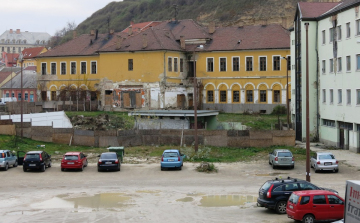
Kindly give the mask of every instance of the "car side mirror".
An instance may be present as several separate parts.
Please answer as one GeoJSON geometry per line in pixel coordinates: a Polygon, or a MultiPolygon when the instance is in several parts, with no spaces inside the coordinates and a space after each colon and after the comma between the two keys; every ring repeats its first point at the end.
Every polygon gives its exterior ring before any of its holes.
{"type": "Polygon", "coordinates": [[[84,155],[84,157],[87,157],[87,155],[84,155]]]}
{"type": "Polygon", "coordinates": [[[100,155],[96,156],[99,157],[100,157],[100,155]]]}

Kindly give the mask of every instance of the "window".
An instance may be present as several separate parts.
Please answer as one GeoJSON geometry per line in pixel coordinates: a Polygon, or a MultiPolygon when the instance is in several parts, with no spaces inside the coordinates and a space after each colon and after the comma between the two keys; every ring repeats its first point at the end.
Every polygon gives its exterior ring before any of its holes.
{"type": "Polygon", "coordinates": [[[220,102],[226,102],[226,91],[220,91],[220,102]]]}
{"type": "Polygon", "coordinates": [[[342,59],[340,56],[337,61],[337,71],[340,72],[342,71],[342,59]]]}
{"type": "Polygon", "coordinates": [[[61,75],[65,75],[66,73],[66,63],[65,62],[61,62],[61,75]]]}
{"type": "Polygon", "coordinates": [[[13,92],[12,91],[12,96],[10,97],[15,97],[15,93],[13,92]]]}
{"type": "Polygon", "coordinates": [[[273,70],[280,70],[280,56],[274,56],[273,59],[273,70]]]}
{"type": "Polygon", "coordinates": [[[28,93],[25,93],[24,96],[24,100],[27,101],[28,101],[28,93]]]}
{"type": "Polygon", "coordinates": [[[247,97],[246,98],[247,102],[253,102],[253,90],[246,90],[246,95],[247,97]]]}
{"type": "Polygon", "coordinates": [[[251,57],[246,57],[246,71],[252,71],[253,69],[253,58],[251,57]]]}
{"type": "Polygon", "coordinates": [[[335,127],[335,122],[336,121],[332,120],[323,119],[323,125],[331,127],[335,127]]]}
{"type": "Polygon", "coordinates": [[[34,94],[32,93],[30,93],[30,102],[34,102],[34,94]]]}
{"type": "Polygon", "coordinates": [[[240,62],[240,58],[238,57],[234,57],[232,58],[233,62],[232,60],[233,64],[233,71],[239,71],[240,67],[239,60],[240,62]]]}
{"type": "Polygon", "coordinates": [[[356,20],[356,35],[360,35],[360,20],[356,20]]]}
{"type": "Polygon", "coordinates": [[[291,184],[286,184],[285,187],[285,191],[297,191],[299,188],[297,183],[289,183],[291,184]]]}
{"type": "Polygon", "coordinates": [[[178,58],[174,58],[174,72],[178,72],[178,58]]]}
{"type": "Polygon", "coordinates": [[[314,195],[313,200],[313,204],[326,204],[326,202],[325,195],[314,195]]]}
{"type": "Polygon", "coordinates": [[[212,91],[207,91],[207,96],[208,102],[214,102],[214,91],[210,90],[212,91]]]}
{"type": "Polygon", "coordinates": [[[322,60],[322,73],[325,74],[326,72],[326,61],[324,60],[322,60]]]}
{"type": "Polygon", "coordinates": [[[81,62],[81,74],[86,74],[87,73],[86,68],[86,62],[81,62]]]}
{"type": "Polygon", "coordinates": [[[56,63],[51,63],[51,73],[52,75],[56,75],[56,63]]]}
{"type": "Polygon", "coordinates": [[[260,102],[266,102],[266,90],[260,90],[260,102]]]}
{"type": "Polygon", "coordinates": [[[327,102],[326,101],[326,90],[324,89],[322,90],[322,94],[323,98],[322,96],[323,100],[323,103],[327,102]]]}
{"type": "Polygon", "coordinates": [[[6,93],[6,97],[9,97],[9,93],[6,93]]]}
{"type": "Polygon", "coordinates": [[[168,71],[171,72],[172,70],[172,59],[170,56],[168,59],[168,71]]]}
{"type": "Polygon", "coordinates": [[[329,72],[332,73],[334,72],[334,66],[333,59],[330,59],[329,64],[330,68],[329,72]]]}
{"type": "Polygon", "coordinates": [[[226,71],[226,58],[220,58],[220,71],[226,71]]]}
{"type": "Polygon", "coordinates": [[[72,74],[76,74],[76,62],[70,62],[70,73],[72,74]]]}
{"type": "Polygon", "coordinates": [[[356,90],[356,94],[357,96],[356,95],[357,101],[357,105],[360,105],[360,89],[358,89],[356,90]]]}
{"type": "Polygon", "coordinates": [[[233,91],[233,102],[240,102],[240,92],[238,91],[233,91]]]}
{"type": "Polygon", "coordinates": [[[18,53],[21,53],[21,47],[18,47],[18,53]]]}
{"type": "Polygon", "coordinates": [[[21,93],[18,93],[18,99],[16,100],[21,101],[21,93]]]}
{"type": "Polygon", "coordinates": [[[41,63],[41,73],[42,75],[46,75],[47,74],[46,69],[46,65],[48,64],[44,63],[41,63]]]}
{"type": "Polygon", "coordinates": [[[326,42],[325,30],[323,30],[322,33],[322,44],[325,44],[326,42]]]}
{"type": "Polygon", "coordinates": [[[303,196],[300,202],[300,205],[308,204],[310,200],[310,196],[303,196]]]}
{"type": "Polygon", "coordinates": [[[213,72],[214,70],[214,58],[207,58],[207,72],[213,72]]]}
{"type": "Polygon", "coordinates": [[[183,58],[180,58],[180,72],[184,72],[184,62],[183,58]]]}
{"type": "Polygon", "coordinates": [[[347,89],[347,105],[351,105],[351,90],[349,89],[347,89]]]}
{"type": "Polygon", "coordinates": [[[358,72],[360,69],[360,54],[357,54],[356,56],[357,70],[358,72]]]}
{"type": "Polygon", "coordinates": [[[330,89],[330,102],[332,105],[333,101],[333,89],[330,89]]]}
{"type": "Polygon", "coordinates": [[[91,64],[91,74],[96,74],[97,72],[97,62],[96,61],[92,61],[91,64]]]}
{"type": "Polygon", "coordinates": [[[315,186],[309,183],[299,183],[300,189],[303,190],[316,190],[319,189],[315,186]]]}
{"type": "Polygon", "coordinates": [[[341,199],[334,195],[327,195],[327,197],[330,205],[331,204],[343,204],[343,201],[341,199]]]}
{"type": "Polygon", "coordinates": [[[291,70],[291,56],[287,56],[287,70],[291,70]]]}
{"type": "Polygon", "coordinates": [[[333,42],[334,38],[333,39],[334,35],[334,30],[335,29],[331,28],[329,30],[329,36],[330,42],[333,42]]]}
{"type": "Polygon", "coordinates": [[[337,39],[340,40],[342,39],[342,33],[341,26],[338,26],[337,29],[337,39]]]}
{"type": "Polygon", "coordinates": [[[346,38],[350,38],[351,32],[350,26],[350,22],[348,23],[346,23],[346,38]]]}
{"type": "Polygon", "coordinates": [[[351,71],[351,57],[350,56],[346,56],[346,69],[347,71],[351,71]]]}
{"type": "Polygon", "coordinates": [[[128,59],[128,71],[133,71],[133,59],[128,59]]]}
{"type": "Polygon", "coordinates": [[[280,101],[280,90],[276,90],[272,91],[274,92],[274,102],[279,103],[280,101]]]}
{"type": "Polygon", "coordinates": [[[340,89],[338,89],[338,104],[341,104],[342,102],[342,90],[340,89]]]}
{"type": "Polygon", "coordinates": [[[259,65],[260,63],[260,71],[266,71],[266,57],[261,57],[259,58],[260,62],[259,65]]]}
{"type": "Polygon", "coordinates": [[[56,101],[56,91],[51,91],[51,99],[52,101],[56,101]]]}

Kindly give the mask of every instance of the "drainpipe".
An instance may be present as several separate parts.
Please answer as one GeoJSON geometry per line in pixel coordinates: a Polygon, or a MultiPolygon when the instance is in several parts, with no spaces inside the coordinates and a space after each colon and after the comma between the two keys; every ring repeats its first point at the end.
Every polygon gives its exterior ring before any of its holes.
{"type": "Polygon", "coordinates": [[[319,141],[319,123],[320,119],[319,108],[319,86],[320,88],[319,79],[319,61],[318,44],[318,23],[317,21],[316,30],[316,45],[315,47],[317,59],[317,71],[316,75],[317,87],[316,95],[317,95],[316,111],[317,125],[316,132],[316,136],[318,139],[319,141]]]}
{"type": "MultiPolygon", "coordinates": [[[[163,65],[164,71],[164,77],[162,82],[163,82],[164,93],[163,94],[163,108],[165,108],[165,93],[166,81],[167,83],[166,78],[167,78],[166,67],[167,62],[166,57],[166,51],[167,53],[166,49],[164,52],[164,67],[163,65]]],[[[161,87],[160,85],[160,89],[161,91],[161,87]]],[[[161,81],[160,84],[161,86],[161,81]]]]}

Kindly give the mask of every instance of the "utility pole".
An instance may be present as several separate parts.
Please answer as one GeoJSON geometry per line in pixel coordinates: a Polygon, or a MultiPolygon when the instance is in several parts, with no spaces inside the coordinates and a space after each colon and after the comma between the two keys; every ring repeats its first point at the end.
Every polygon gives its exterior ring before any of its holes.
{"type": "Polygon", "coordinates": [[[194,115],[194,126],[195,134],[194,139],[195,137],[195,143],[194,147],[196,153],[198,150],[198,141],[197,116],[197,87],[196,70],[196,64],[195,66],[196,61],[195,54],[195,49],[198,47],[195,47],[193,51],[193,76],[194,74],[193,81],[194,93],[193,97],[194,115]]]}
{"type": "Polygon", "coordinates": [[[311,181],[310,176],[310,152],[309,125],[309,59],[308,50],[309,52],[308,43],[308,29],[309,23],[305,23],[306,35],[306,181],[310,182],[311,181]]]}
{"type": "Polygon", "coordinates": [[[281,58],[285,59],[287,64],[286,65],[286,72],[287,70],[286,75],[286,96],[287,112],[287,127],[289,131],[289,122],[290,124],[289,117],[289,91],[288,87],[289,89],[288,70],[289,72],[288,65],[289,61],[287,57],[283,57],[281,58]]]}
{"type": "Polygon", "coordinates": [[[21,109],[21,140],[23,137],[23,57],[22,53],[20,53],[19,58],[21,66],[21,96],[20,100],[21,99],[20,103],[21,109]]]}

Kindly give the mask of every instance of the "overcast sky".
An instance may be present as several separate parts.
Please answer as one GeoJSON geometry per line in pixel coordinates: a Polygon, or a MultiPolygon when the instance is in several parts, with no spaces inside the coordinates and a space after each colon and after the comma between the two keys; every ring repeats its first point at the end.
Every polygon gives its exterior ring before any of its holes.
{"type": "Polygon", "coordinates": [[[1,11],[0,14],[0,35],[7,30],[14,29],[12,30],[20,29],[21,31],[38,32],[46,32],[52,35],[58,30],[59,30],[66,26],[67,22],[74,22],[78,25],[87,18],[91,16],[96,11],[104,7],[114,0],[0,0],[1,11]]]}

